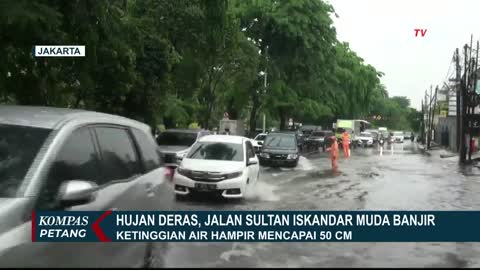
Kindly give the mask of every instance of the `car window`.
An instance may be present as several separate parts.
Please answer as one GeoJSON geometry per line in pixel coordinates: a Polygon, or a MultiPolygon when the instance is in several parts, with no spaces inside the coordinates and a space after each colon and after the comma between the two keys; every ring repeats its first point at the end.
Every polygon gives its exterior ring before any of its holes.
{"type": "Polygon", "coordinates": [[[266,136],[267,135],[257,135],[255,139],[256,140],[261,141],[265,140],[266,136]]]}
{"type": "Polygon", "coordinates": [[[292,149],[296,147],[296,143],[295,136],[283,135],[270,135],[266,137],[264,145],[266,147],[285,148],[292,149]]]}
{"type": "Polygon", "coordinates": [[[12,125],[8,125],[0,124],[0,197],[14,197],[33,161],[39,150],[49,134],[51,130],[47,129],[12,125]]]}
{"type": "Polygon", "coordinates": [[[74,131],[66,140],[55,157],[52,165],[49,170],[40,194],[38,204],[38,209],[55,209],[58,205],[56,199],[59,189],[62,183],[69,180],[83,180],[92,181],[98,184],[102,184],[99,159],[95,148],[90,130],[86,126],[74,131]]]}
{"type": "Polygon", "coordinates": [[[187,158],[192,159],[216,160],[231,161],[244,161],[244,153],[242,144],[227,143],[213,142],[197,142],[192,148],[189,152],[187,158]]]}
{"type": "Polygon", "coordinates": [[[319,137],[324,137],[325,135],[325,133],[323,132],[315,132],[311,135],[319,137]]]}
{"type": "Polygon", "coordinates": [[[137,174],[141,174],[141,168],[139,160],[131,139],[126,129],[113,127],[95,127],[95,131],[97,136],[100,149],[104,179],[104,183],[113,180],[127,179],[137,174]]]}
{"type": "Polygon", "coordinates": [[[247,157],[250,158],[255,157],[255,153],[252,143],[249,141],[246,142],[247,157]]]}
{"type": "Polygon", "coordinates": [[[157,137],[157,144],[160,145],[165,145],[186,146],[190,146],[194,144],[197,139],[198,133],[188,132],[187,132],[166,131],[161,134],[157,137]]]}
{"type": "Polygon", "coordinates": [[[132,129],[132,132],[138,145],[143,162],[146,172],[153,170],[161,166],[162,164],[161,156],[159,154],[156,150],[157,145],[154,144],[155,142],[153,138],[149,138],[147,134],[142,131],[136,129],[132,129]]]}

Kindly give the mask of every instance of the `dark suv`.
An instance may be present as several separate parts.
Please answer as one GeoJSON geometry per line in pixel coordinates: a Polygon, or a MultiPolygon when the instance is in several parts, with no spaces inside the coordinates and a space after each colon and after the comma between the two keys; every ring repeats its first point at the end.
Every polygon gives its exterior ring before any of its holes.
{"type": "Polygon", "coordinates": [[[297,140],[297,138],[294,133],[270,133],[266,137],[261,151],[259,155],[260,166],[281,167],[296,167],[300,156],[297,140]]]}
{"type": "Polygon", "coordinates": [[[170,129],[161,133],[156,139],[157,143],[166,163],[166,166],[171,167],[176,167],[183,158],[188,152],[193,144],[201,137],[212,134],[208,130],[194,129],[170,129]]]}
{"type": "Polygon", "coordinates": [[[321,147],[324,152],[327,145],[326,141],[328,141],[325,139],[335,135],[332,131],[326,130],[318,130],[316,131],[312,132],[309,137],[307,137],[305,141],[306,145],[307,148],[310,149],[315,148],[313,149],[318,149],[321,147]]]}

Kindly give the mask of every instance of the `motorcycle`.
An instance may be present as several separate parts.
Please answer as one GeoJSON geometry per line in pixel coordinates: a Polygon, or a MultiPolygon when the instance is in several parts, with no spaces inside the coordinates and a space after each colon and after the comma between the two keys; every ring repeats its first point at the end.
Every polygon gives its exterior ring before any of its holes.
{"type": "Polygon", "coordinates": [[[384,139],[382,138],[380,138],[379,140],[379,144],[382,148],[384,144],[384,139]]]}

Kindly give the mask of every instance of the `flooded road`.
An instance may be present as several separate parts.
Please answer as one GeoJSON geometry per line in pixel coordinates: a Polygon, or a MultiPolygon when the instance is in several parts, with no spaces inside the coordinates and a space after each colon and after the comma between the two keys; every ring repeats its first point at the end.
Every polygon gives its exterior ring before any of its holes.
{"type": "MultiPolygon", "coordinates": [[[[352,150],[352,156],[348,159],[340,159],[338,172],[332,172],[327,153],[311,153],[302,157],[296,169],[283,169],[263,168],[255,192],[242,201],[230,202],[195,199],[175,203],[179,210],[457,210],[480,209],[480,170],[476,167],[459,167],[456,157],[443,159],[434,154],[430,156],[422,154],[409,140],[382,151],[376,147],[367,149],[359,148],[352,150]]],[[[162,266],[171,267],[480,267],[480,243],[343,243],[169,243],[162,261],[162,266]]]]}

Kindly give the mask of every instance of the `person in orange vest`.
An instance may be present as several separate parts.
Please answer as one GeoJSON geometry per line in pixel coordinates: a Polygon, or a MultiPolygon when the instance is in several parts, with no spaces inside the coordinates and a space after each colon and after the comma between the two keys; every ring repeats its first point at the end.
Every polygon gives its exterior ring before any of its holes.
{"type": "Polygon", "coordinates": [[[333,136],[329,138],[332,140],[332,144],[326,150],[330,152],[331,164],[333,170],[336,170],[338,167],[338,158],[339,152],[337,140],[335,136],[333,136]]]}
{"type": "Polygon", "coordinates": [[[350,151],[349,147],[350,143],[350,136],[348,132],[346,131],[344,131],[342,135],[342,146],[345,159],[346,157],[347,159],[350,155],[350,151]]]}

